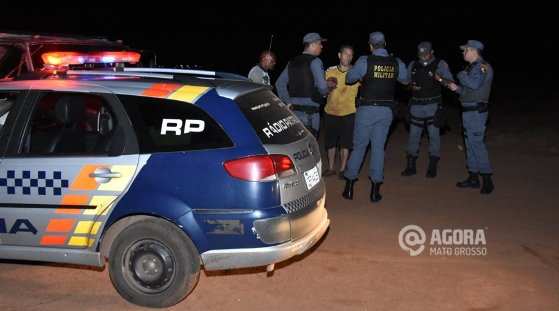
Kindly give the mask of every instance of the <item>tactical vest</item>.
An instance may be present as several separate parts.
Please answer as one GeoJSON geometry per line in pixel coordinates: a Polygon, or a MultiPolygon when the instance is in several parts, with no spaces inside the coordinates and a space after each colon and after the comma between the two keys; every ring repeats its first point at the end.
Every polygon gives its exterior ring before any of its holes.
{"type": "Polygon", "coordinates": [[[288,92],[290,97],[298,97],[311,98],[317,94],[318,92],[314,84],[314,78],[311,69],[311,62],[317,57],[309,54],[301,54],[290,61],[288,67],[288,77],[289,81],[288,86],[288,92]]]}
{"type": "Polygon", "coordinates": [[[490,95],[492,82],[493,78],[493,70],[490,64],[483,60],[477,62],[470,65],[466,70],[468,74],[474,67],[480,65],[483,77],[483,81],[481,87],[475,90],[464,86],[460,96],[460,101],[463,103],[488,103],[490,95]]]}
{"type": "Polygon", "coordinates": [[[430,63],[425,66],[417,61],[412,65],[411,74],[412,83],[416,86],[420,88],[419,90],[412,90],[412,96],[419,99],[430,98],[441,96],[442,89],[440,84],[434,78],[440,61],[437,58],[430,63]]]}
{"type": "Polygon", "coordinates": [[[394,57],[388,56],[384,56],[370,55],[367,60],[367,71],[363,79],[359,92],[359,101],[368,103],[373,102],[390,102],[394,100],[397,79],[399,70],[398,63],[394,57]]]}

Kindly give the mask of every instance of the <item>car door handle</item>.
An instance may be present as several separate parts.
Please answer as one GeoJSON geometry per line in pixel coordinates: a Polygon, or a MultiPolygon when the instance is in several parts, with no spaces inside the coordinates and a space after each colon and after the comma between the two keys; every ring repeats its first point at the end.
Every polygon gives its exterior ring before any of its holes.
{"type": "Polygon", "coordinates": [[[94,178],[105,178],[109,179],[114,178],[119,178],[121,177],[121,173],[117,172],[106,171],[102,172],[96,172],[89,174],[89,177],[94,178]]]}

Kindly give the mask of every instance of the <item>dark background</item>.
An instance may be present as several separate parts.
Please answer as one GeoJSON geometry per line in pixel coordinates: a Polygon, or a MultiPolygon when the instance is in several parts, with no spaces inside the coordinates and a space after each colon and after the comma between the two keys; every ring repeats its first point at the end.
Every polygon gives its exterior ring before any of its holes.
{"type": "Polygon", "coordinates": [[[289,2],[273,4],[260,3],[252,8],[216,5],[210,6],[190,6],[160,9],[156,3],[123,8],[3,8],[0,30],[99,36],[114,40],[120,39],[132,47],[156,52],[158,64],[168,66],[186,65],[233,72],[245,75],[256,62],[260,52],[268,47],[271,35],[274,35],[272,50],[278,55],[278,65],[271,76],[275,79],[290,58],[302,51],[302,35],[308,32],[317,32],[329,39],[321,57],[326,67],[337,64],[337,48],[344,43],[355,45],[356,57],[368,52],[368,33],[379,30],[385,32],[389,52],[401,58],[406,64],[415,58],[417,42],[424,40],[432,41],[437,56],[447,60],[454,74],[465,67],[458,47],[469,39],[478,39],[486,45],[484,56],[495,68],[493,100],[503,106],[509,99],[515,99],[514,105],[536,105],[552,103],[557,88],[552,78],[555,68],[556,29],[553,9],[545,7],[516,7],[508,5],[489,9],[475,3],[469,8],[412,7],[400,8],[382,8],[370,5],[330,4],[323,2],[319,6],[289,7],[289,2]]]}

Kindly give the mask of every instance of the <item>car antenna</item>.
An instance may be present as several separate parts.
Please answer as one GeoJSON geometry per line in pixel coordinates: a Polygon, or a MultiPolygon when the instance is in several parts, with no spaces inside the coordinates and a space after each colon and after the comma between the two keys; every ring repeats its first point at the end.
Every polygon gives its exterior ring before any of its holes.
{"type": "Polygon", "coordinates": [[[268,51],[271,51],[273,42],[273,38],[274,36],[275,35],[271,34],[269,46],[268,51]]]}

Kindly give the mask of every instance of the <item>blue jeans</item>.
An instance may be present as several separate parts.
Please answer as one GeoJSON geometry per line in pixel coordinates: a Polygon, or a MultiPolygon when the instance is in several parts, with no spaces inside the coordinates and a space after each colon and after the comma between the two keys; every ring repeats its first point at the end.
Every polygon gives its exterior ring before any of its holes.
{"type": "MultiPolygon", "coordinates": [[[[410,121],[410,128],[407,149],[407,154],[414,156],[418,156],[422,135],[424,128],[417,125],[410,121]]],[[[427,130],[429,137],[429,153],[431,156],[440,157],[440,129],[432,124],[427,126],[427,130]]],[[[432,118],[438,110],[438,101],[433,103],[424,105],[412,105],[410,108],[411,115],[420,118],[432,118]]]]}
{"type": "MultiPolygon", "coordinates": [[[[490,174],[492,173],[492,169],[490,163],[487,149],[484,141],[488,112],[480,113],[477,111],[462,112],[463,123],[465,134],[466,156],[468,170],[473,173],[490,174]]],[[[464,104],[464,106],[468,106],[470,104],[464,104]]]]}
{"type": "Polygon", "coordinates": [[[383,172],[384,168],[384,149],[389,129],[393,119],[393,114],[391,109],[387,107],[373,106],[360,106],[357,110],[355,120],[353,144],[353,150],[348,161],[344,176],[348,179],[353,180],[358,177],[360,167],[363,161],[369,143],[371,143],[371,148],[369,168],[369,175],[372,181],[376,183],[382,182],[384,178],[383,172]]]}

